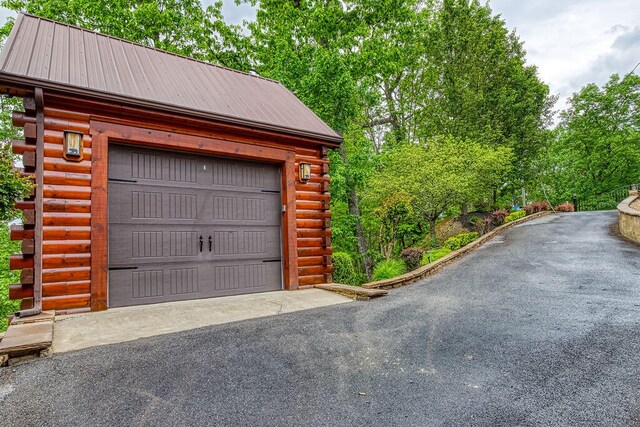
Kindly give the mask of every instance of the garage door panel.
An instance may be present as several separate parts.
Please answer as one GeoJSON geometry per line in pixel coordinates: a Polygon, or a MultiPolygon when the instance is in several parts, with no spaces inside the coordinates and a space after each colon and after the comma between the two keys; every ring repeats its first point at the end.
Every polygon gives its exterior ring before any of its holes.
{"type": "Polygon", "coordinates": [[[133,180],[150,184],[157,184],[180,187],[185,183],[198,186],[206,186],[210,188],[232,188],[237,190],[270,191],[279,191],[281,187],[281,178],[277,168],[272,165],[201,156],[185,153],[157,150],[151,150],[140,147],[117,146],[117,150],[111,150],[109,156],[109,179],[133,180]]]}
{"type": "Polygon", "coordinates": [[[207,192],[147,185],[132,183],[116,182],[110,181],[109,186],[109,220],[110,224],[122,223],[126,224],[133,223],[156,223],[163,224],[177,220],[183,223],[196,223],[201,219],[208,218],[210,209],[207,192]]]}
{"type": "Polygon", "coordinates": [[[110,185],[109,221],[111,224],[150,223],[164,224],[174,222],[199,224],[262,225],[280,225],[281,202],[280,194],[268,192],[249,193],[227,190],[182,189],[112,181],[110,185]]]}
{"type": "Polygon", "coordinates": [[[109,154],[109,305],[113,307],[282,289],[280,169],[271,165],[133,147],[112,146],[109,154]]]}
{"type": "Polygon", "coordinates": [[[110,291],[110,306],[125,306],[220,296],[267,291],[281,289],[273,283],[279,283],[281,275],[279,263],[271,262],[242,261],[238,262],[223,262],[204,263],[184,263],[173,265],[160,265],[140,266],[134,269],[118,270],[110,270],[110,281],[117,282],[118,286],[110,291]]]}
{"type": "Polygon", "coordinates": [[[142,225],[129,224],[109,228],[109,242],[118,242],[117,250],[110,251],[109,264],[116,267],[126,265],[156,263],[178,263],[186,261],[198,261],[205,262],[230,259],[279,259],[281,254],[280,226],[246,226],[240,230],[223,226],[207,227],[199,227],[186,230],[184,226],[171,224],[159,225],[148,224],[142,225]],[[202,252],[200,248],[200,237],[202,237],[202,252]],[[209,247],[209,237],[211,237],[211,251],[209,247]]]}

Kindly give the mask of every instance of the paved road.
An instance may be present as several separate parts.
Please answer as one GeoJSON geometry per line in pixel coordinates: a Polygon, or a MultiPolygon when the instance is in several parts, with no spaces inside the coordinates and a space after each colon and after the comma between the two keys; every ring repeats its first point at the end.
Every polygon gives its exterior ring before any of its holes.
{"type": "Polygon", "coordinates": [[[344,305],[243,322],[60,355],[0,372],[0,425],[187,425],[383,425],[637,425],[640,417],[640,249],[609,234],[615,213],[580,213],[548,217],[518,226],[434,277],[395,291],[381,300],[344,305]]]}

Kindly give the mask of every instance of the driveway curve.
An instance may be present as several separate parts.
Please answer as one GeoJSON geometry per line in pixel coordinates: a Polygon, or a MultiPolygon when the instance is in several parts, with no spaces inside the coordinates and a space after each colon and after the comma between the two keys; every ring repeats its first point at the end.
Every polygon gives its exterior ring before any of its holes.
{"type": "Polygon", "coordinates": [[[552,215],[514,227],[435,276],[413,285],[394,290],[385,298],[241,322],[58,355],[43,360],[0,370],[0,425],[261,425],[374,426],[482,425],[637,425],[640,415],[640,248],[619,239],[609,231],[616,218],[614,211],[552,215]]]}

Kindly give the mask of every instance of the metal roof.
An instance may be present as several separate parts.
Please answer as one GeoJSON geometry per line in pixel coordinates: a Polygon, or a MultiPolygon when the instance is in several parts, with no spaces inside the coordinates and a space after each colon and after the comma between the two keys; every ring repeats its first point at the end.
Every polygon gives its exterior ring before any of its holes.
{"type": "Polygon", "coordinates": [[[0,55],[0,81],[33,85],[83,95],[203,117],[230,123],[312,137],[337,143],[343,139],[327,125],[286,88],[278,82],[159,50],[54,21],[20,13],[0,55]]]}

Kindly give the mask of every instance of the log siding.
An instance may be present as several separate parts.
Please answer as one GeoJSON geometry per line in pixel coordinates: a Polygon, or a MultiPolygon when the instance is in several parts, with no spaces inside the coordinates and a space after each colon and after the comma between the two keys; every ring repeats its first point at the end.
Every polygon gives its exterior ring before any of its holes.
{"type": "MultiPolygon", "coordinates": [[[[34,286],[34,252],[41,251],[42,309],[66,313],[107,309],[106,196],[106,190],[96,186],[97,180],[106,181],[106,165],[104,155],[109,140],[100,136],[106,123],[124,131],[118,140],[127,143],[129,129],[145,130],[193,138],[207,138],[238,147],[248,153],[274,149],[278,152],[290,152],[289,166],[283,169],[283,188],[289,183],[292,193],[290,210],[294,213],[289,224],[284,223],[283,250],[287,251],[289,246],[296,248],[284,268],[295,268],[295,274],[285,272],[287,289],[295,289],[332,281],[329,169],[326,142],[240,127],[232,128],[228,125],[96,101],[65,97],[58,94],[44,92],[44,102],[42,212],[37,212],[34,197],[18,202],[16,206],[25,211],[25,224],[11,227],[11,239],[23,241],[23,253],[11,257],[11,269],[23,269],[23,280],[10,288],[10,298],[24,300],[27,308],[32,302],[34,286]],[[64,130],[83,132],[84,158],[79,162],[66,161],[63,157],[64,130]],[[312,177],[308,183],[301,183],[298,178],[299,162],[310,162],[312,177]],[[42,232],[39,238],[35,232],[37,215],[41,215],[42,232]],[[96,129],[96,123],[101,123],[102,129],[96,129]]],[[[26,176],[34,176],[33,159],[37,134],[35,108],[30,108],[34,103],[30,96],[25,101],[25,112],[13,113],[14,125],[24,127],[26,139],[12,142],[13,151],[23,156],[26,176]]],[[[197,147],[182,146],[177,137],[174,149],[198,152],[197,147]]]]}

